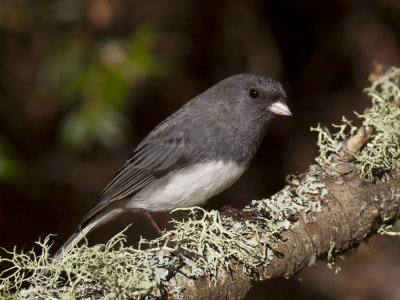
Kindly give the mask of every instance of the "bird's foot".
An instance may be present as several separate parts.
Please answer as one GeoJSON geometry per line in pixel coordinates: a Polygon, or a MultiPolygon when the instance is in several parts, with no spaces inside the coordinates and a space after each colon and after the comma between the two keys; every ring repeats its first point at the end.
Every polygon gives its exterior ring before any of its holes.
{"type": "Polygon", "coordinates": [[[191,251],[185,249],[181,246],[183,245],[193,241],[194,240],[188,239],[183,239],[185,240],[177,241],[166,241],[166,246],[173,249],[175,249],[170,252],[173,254],[177,256],[183,256],[191,258],[196,260],[201,259],[207,259],[202,255],[200,255],[191,251]]]}
{"type": "Polygon", "coordinates": [[[221,209],[221,215],[231,217],[232,219],[240,221],[241,220],[248,220],[257,223],[261,220],[260,219],[250,212],[240,210],[229,205],[224,205],[221,209]]]}

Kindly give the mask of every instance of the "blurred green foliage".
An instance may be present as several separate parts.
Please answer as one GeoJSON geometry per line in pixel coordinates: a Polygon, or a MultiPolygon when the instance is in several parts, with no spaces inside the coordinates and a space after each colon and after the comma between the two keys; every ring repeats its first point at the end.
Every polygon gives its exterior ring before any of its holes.
{"type": "MultiPolygon", "coordinates": [[[[138,25],[130,32],[122,32],[112,29],[106,30],[97,26],[94,19],[104,17],[101,13],[97,15],[92,13],[95,2],[75,0],[1,0],[0,5],[0,54],[0,72],[2,79],[11,78],[0,83],[0,100],[15,104],[3,107],[3,113],[8,115],[7,110],[12,106],[20,111],[26,126],[33,125],[31,129],[40,131],[42,126],[57,126],[55,145],[78,154],[90,151],[94,145],[113,147],[124,139],[127,134],[132,132],[127,111],[132,108],[131,92],[144,78],[163,75],[166,69],[166,59],[154,53],[157,43],[161,37],[156,28],[148,24],[138,25]],[[23,80],[23,90],[14,91],[18,87],[17,80],[23,80]],[[20,75],[27,79],[25,82],[20,75]]],[[[16,183],[22,176],[27,167],[12,146],[13,137],[0,132],[0,182],[16,183]]]]}
{"type": "Polygon", "coordinates": [[[63,146],[76,151],[82,151],[89,148],[96,143],[109,146],[119,142],[124,136],[123,132],[127,125],[127,117],[124,113],[131,89],[142,79],[151,76],[162,75],[165,68],[162,59],[152,53],[152,48],[158,37],[153,28],[149,26],[141,26],[126,39],[117,39],[103,40],[95,42],[81,42],[74,39],[63,39],[55,45],[51,52],[42,62],[38,75],[38,84],[55,92],[63,102],[66,114],[62,122],[58,138],[63,146]]]}
{"type": "Polygon", "coordinates": [[[17,31],[30,40],[40,41],[42,47],[37,70],[29,70],[36,75],[36,89],[43,90],[55,100],[61,111],[57,113],[60,118],[59,132],[56,140],[62,147],[78,153],[90,150],[93,145],[111,146],[121,141],[128,126],[128,117],[125,112],[130,93],[139,81],[150,76],[162,75],[165,69],[164,60],[152,52],[159,37],[154,27],[147,25],[140,25],[131,33],[115,39],[112,33],[98,35],[96,30],[87,23],[87,15],[91,4],[75,0],[22,0],[16,1],[6,0],[0,4],[0,30],[17,31]]]}
{"type": "Polygon", "coordinates": [[[20,157],[15,151],[9,141],[4,135],[0,135],[0,181],[10,183],[14,183],[18,181],[22,177],[23,173],[23,165],[20,157]]]}
{"type": "Polygon", "coordinates": [[[61,22],[69,22],[78,20],[84,16],[85,3],[83,1],[75,0],[6,0],[2,0],[0,3],[0,28],[5,29],[22,32],[31,30],[45,24],[61,22]]]}

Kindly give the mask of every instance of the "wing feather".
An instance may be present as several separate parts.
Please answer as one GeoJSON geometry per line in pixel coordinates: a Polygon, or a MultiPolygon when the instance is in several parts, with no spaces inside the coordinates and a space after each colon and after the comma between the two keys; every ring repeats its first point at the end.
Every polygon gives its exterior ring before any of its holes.
{"type": "Polygon", "coordinates": [[[81,225],[87,222],[106,206],[115,201],[131,197],[145,187],[172,170],[180,168],[187,164],[187,153],[185,153],[185,145],[188,139],[183,132],[176,132],[163,128],[164,130],[151,134],[137,147],[128,160],[118,171],[111,181],[102,192],[96,204],[89,213],[85,215],[81,222],[81,225]]]}

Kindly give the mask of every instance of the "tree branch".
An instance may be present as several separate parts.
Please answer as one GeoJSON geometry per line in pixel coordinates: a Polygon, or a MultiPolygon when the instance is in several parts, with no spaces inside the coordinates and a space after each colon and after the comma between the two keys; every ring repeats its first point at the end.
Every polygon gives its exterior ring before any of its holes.
{"type": "MultiPolygon", "coordinates": [[[[257,268],[258,280],[282,276],[287,278],[304,268],[313,265],[317,259],[322,259],[332,255],[336,255],[358,246],[365,239],[377,232],[378,228],[384,224],[391,224],[399,218],[400,210],[400,196],[399,192],[400,182],[399,172],[392,172],[390,180],[384,181],[367,182],[361,179],[353,163],[344,162],[351,170],[346,174],[331,174],[324,169],[317,179],[325,184],[328,194],[324,200],[323,210],[319,213],[311,212],[300,215],[300,219],[295,228],[284,232],[276,250],[280,255],[273,258],[267,266],[261,266],[257,268]]],[[[215,284],[210,282],[210,278],[204,277],[193,280],[184,281],[183,299],[220,299],[243,298],[245,294],[251,287],[255,280],[244,274],[241,266],[237,266],[229,274],[226,272],[218,276],[215,284]]],[[[182,280],[178,283],[171,280],[172,284],[181,284],[182,280]]]]}
{"type": "MultiPolygon", "coordinates": [[[[400,217],[400,194],[399,153],[395,154],[388,148],[387,143],[394,145],[397,152],[399,148],[399,136],[389,138],[389,131],[396,131],[399,121],[399,70],[392,69],[386,75],[382,72],[374,78],[370,94],[373,100],[373,107],[367,114],[357,115],[366,121],[350,138],[344,138],[344,131],[348,126],[353,134],[357,129],[344,119],[344,125],[336,126],[341,129],[334,137],[328,132],[319,127],[319,145],[321,149],[320,165],[311,167],[317,175],[316,181],[321,182],[328,193],[320,200],[323,207],[320,212],[309,211],[298,213],[299,220],[293,229],[282,232],[280,240],[274,250],[277,255],[266,265],[256,267],[257,276],[247,277],[240,265],[218,276],[215,283],[210,283],[210,279],[204,276],[192,281],[184,281],[183,299],[199,299],[242,298],[251,287],[254,281],[283,276],[287,278],[304,268],[314,264],[317,259],[327,258],[331,263],[336,255],[358,246],[363,241],[379,230],[383,232],[400,217]],[[381,147],[377,152],[361,151],[369,139],[374,138],[374,118],[378,117],[376,123],[379,128],[375,134],[376,140],[385,135],[388,140],[374,141],[367,147],[381,147]],[[376,165],[372,162],[378,160],[385,161],[387,167],[380,169],[384,164],[376,165]],[[376,152],[383,157],[377,158],[376,152]],[[385,173],[383,169],[391,171],[385,173]],[[388,167],[388,158],[391,159],[388,167]]],[[[315,201],[315,195],[308,193],[308,201],[315,201]]],[[[293,179],[284,189],[290,189],[293,179]]],[[[300,181],[306,176],[300,174],[300,181]]],[[[376,66],[381,71],[383,66],[376,66]]]]}
{"type": "Polygon", "coordinates": [[[139,244],[139,249],[124,246],[125,237],[120,233],[107,244],[90,247],[86,244],[73,249],[59,260],[51,260],[49,238],[38,243],[42,251],[41,255],[10,252],[11,258],[0,257],[0,263],[8,263],[12,266],[0,275],[0,297],[74,297],[97,296],[136,298],[231,299],[242,299],[254,282],[282,276],[287,278],[306,267],[314,264],[317,259],[327,258],[332,265],[335,256],[355,247],[376,232],[385,233],[400,216],[400,95],[399,82],[400,70],[392,68],[386,74],[375,76],[372,87],[368,90],[373,102],[372,107],[363,114],[357,116],[363,120],[363,126],[356,128],[345,118],[335,134],[319,126],[313,130],[318,131],[318,145],[321,151],[316,164],[303,174],[289,177],[284,188],[269,199],[254,201],[240,213],[226,214],[194,208],[186,209],[189,213],[187,220],[175,221],[175,229],[165,233],[163,237],[150,241],[142,240],[139,244]],[[24,284],[30,285],[29,289],[21,289],[24,284]]]}

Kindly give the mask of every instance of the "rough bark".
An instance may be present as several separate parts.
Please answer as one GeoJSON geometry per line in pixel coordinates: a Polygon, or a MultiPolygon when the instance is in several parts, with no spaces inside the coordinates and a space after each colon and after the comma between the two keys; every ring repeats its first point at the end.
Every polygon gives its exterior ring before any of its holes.
{"type": "MultiPolygon", "coordinates": [[[[283,276],[287,278],[304,268],[314,264],[316,260],[325,258],[330,254],[338,254],[357,247],[360,243],[376,232],[380,225],[393,223],[399,218],[400,210],[399,196],[393,195],[400,185],[400,174],[396,172],[392,174],[392,178],[386,182],[364,182],[353,168],[348,174],[334,174],[328,171],[323,172],[319,179],[326,184],[329,193],[326,197],[326,202],[322,213],[310,213],[302,216],[298,225],[294,230],[285,232],[282,237],[282,241],[276,250],[281,254],[273,259],[267,267],[258,267],[257,274],[258,280],[266,280],[270,278],[283,276]]],[[[203,277],[193,280],[171,279],[171,285],[180,284],[184,286],[183,299],[242,299],[255,280],[244,274],[241,267],[237,266],[230,274],[221,272],[217,279],[217,284],[211,283],[208,277],[203,277]]]]}
{"type": "Polygon", "coordinates": [[[394,223],[399,218],[400,194],[400,173],[396,170],[387,175],[382,179],[376,179],[371,182],[362,179],[354,162],[355,156],[370,138],[374,128],[363,126],[353,136],[341,142],[341,150],[336,154],[331,154],[333,164],[325,164],[317,179],[324,184],[328,193],[323,199],[323,208],[321,212],[315,212],[301,213],[298,217],[299,221],[293,230],[284,231],[275,250],[276,256],[265,266],[259,266],[253,276],[247,276],[240,265],[233,266],[229,274],[221,270],[217,277],[212,278],[205,276],[195,279],[188,279],[181,276],[175,276],[168,281],[169,286],[184,286],[182,295],[184,299],[242,299],[251,287],[253,282],[280,276],[287,278],[304,268],[314,264],[316,260],[328,257],[328,260],[332,260],[334,256],[354,248],[373,234],[383,225],[394,223]]]}
{"type": "MultiPolygon", "coordinates": [[[[399,219],[400,211],[400,172],[396,168],[382,179],[367,181],[362,178],[354,161],[355,156],[372,136],[373,127],[368,126],[359,128],[357,133],[348,139],[341,142],[341,150],[336,154],[331,154],[333,164],[326,164],[317,179],[324,183],[328,193],[323,200],[323,210],[319,212],[310,212],[299,216],[299,221],[294,229],[283,232],[281,240],[275,250],[277,254],[268,265],[258,267],[256,274],[252,277],[245,275],[240,265],[235,267],[230,274],[221,272],[216,280],[216,284],[210,282],[210,278],[204,276],[195,280],[181,280],[177,282],[173,277],[169,283],[183,285],[185,289],[182,294],[184,299],[242,299],[255,281],[267,280],[273,277],[289,277],[306,267],[314,264],[316,260],[327,258],[330,262],[338,255],[355,248],[363,241],[367,240],[370,236],[377,233],[379,229],[392,224],[399,219]]],[[[384,74],[389,68],[378,65],[371,77],[375,76],[375,80],[384,74]]],[[[398,75],[390,80],[399,87],[399,78],[398,75]]]]}
{"type": "MultiPolygon", "coordinates": [[[[165,236],[179,239],[169,243],[179,246],[170,253],[174,259],[171,264],[159,262],[168,260],[163,253],[159,259],[160,248],[154,249],[151,256],[145,256],[146,252],[133,250],[112,256],[109,250],[102,252],[84,247],[76,253],[84,253],[83,262],[74,257],[66,260],[68,268],[74,269],[80,264],[86,266],[85,261],[92,256],[102,263],[104,253],[123,266],[130,265],[131,271],[118,274],[144,274],[144,276],[122,280],[122,284],[130,280],[129,293],[133,285],[142,293],[136,294],[147,298],[168,295],[172,298],[181,291],[180,296],[184,299],[243,299],[254,282],[282,276],[288,278],[306,267],[314,264],[316,260],[327,258],[331,264],[336,256],[353,249],[381,229],[398,221],[400,214],[400,163],[399,146],[400,136],[389,136],[384,148],[373,148],[377,140],[372,131],[376,125],[380,126],[380,133],[399,133],[391,127],[396,123],[396,129],[400,128],[400,89],[392,90],[393,83],[399,87],[400,69],[395,69],[396,78],[391,77],[388,86],[378,86],[378,90],[385,88],[392,93],[392,98],[396,98],[395,108],[383,106],[384,110],[374,113],[377,119],[390,120],[382,127],[380,122],[365,125],[350,137],[337,143],[339,138],[346,135],[335,135],[334,147],[322,153],[318,160],[322,166],[310,166],[310,171],[303,174],[292,177],[279,195],[290,201],[271,204],[273,197],[267,201],[255,202],[263,206],[261,210],[257,210],[257,205],[251,206],[255,211],[238,214],[239,219],[249,217],[254,227],[246,227],[245,234],[235,235],[230,240],[226,238],[230,229],[243,227],[234,226],[238,220],[231,218],[225,218],[223,241],[237,240],[239,236],[254,246],[259,257],[268,259],[265,264],[250,264],[252,273],[230,257],[234,257],[246,265],[254,256],[241,256],[234,252],[230,252],[225,256],[229,263],[218,259],[212,275],[197,276],[206,272],[202,264],[199,272],[182,272],[184,267],[189,269],[197,266],[197,260],[192,261],[193,265],[184,265],[176,266],[180,243],[192,239],[197,232],[204,233],[199,227],[185,227],[179,231],[166,232],[165,236]],[[386,159],[378,167],[385,167],[380,170],[369,167],[371,181],[362,178],[361,173],[366,170],[360,167],[360,162],[368,162],[381,156],[386,159]],[[273,209],[275,216],[284,216],[285,223],[277,217],[273,224],[283,224],[278,231],[278,226],[264,226],[270,219],[267,215],[273,209]],[[305,183],[310,179],[311,174],[319,186],[323,186],[324,193],[314,193],[311,187],[305,183]],[[155,271],[147,266],[157,262],[164,275],[151,277],[155,271]],[[292,217],[292,204],[296,207],[312,207],[318,203],[318,209],[298,209],[292,217]],[[282,208],[288,202],[291,209],[274,210],[275,207],[282,208]],[[263,213],[262,225],[256,217],[263,213]],[[275,255],[263,255],[270,249],[275,255]],[[183,273],[192,274],[193,278],[185,277],[183,273]],[[378,149],[378,152],[367,152],[368,149],[378,149]],[[295,187],[306,187],[306,192],[295,187]],[[139,266],[134,273],[132,266],[139,266]],[[302,199],[300,205],[295,199],[302,199]],[[292,226],[284,226],[289,222],[292,226]],[[187,229],[195,228],[193,232],[187,229]],[[144,280],[144,286],[139,287],[144,280]]],[[[210,247],[198,254],[186,251],[191,258],[201,257],[203,262],[210,258],[210,247]]],[[[214,218],[204,226],[215,231],[212,225],[219,224],[214,218]]],[[[46,270],[67,267],[62,265],[53,266],[45,263],[46,270]]],[[[232,243],[234,249],[244,250],[239,244],[232,243]]],[[[31,262],[31,268],[36,270],[36,260],[31,262]]],[[[104,288],[104,294],[109,293],[112,288],[104,288]]],[[[221,257],[222,252],[215,253],[213,257],[221,257]]],[[[121,288],[116,283],[110,287],[121,288]]],[[[352,127],[351,132],[356,131],[356,127],[352,127]]],[[[194,242],[196,246],[202,238],[194,242]]],[[[88,295],[94,296],[92,289],[88,295]]],[[[121,291],[112,291],[118,295],[121,291]]],[[[180,222],[186,226],[188,222],[180,222]]],[[[94,281],[98,283],[98,275],[94,281]]],[[[77,274],[81,271],[78,267],[77,274]]]]}

